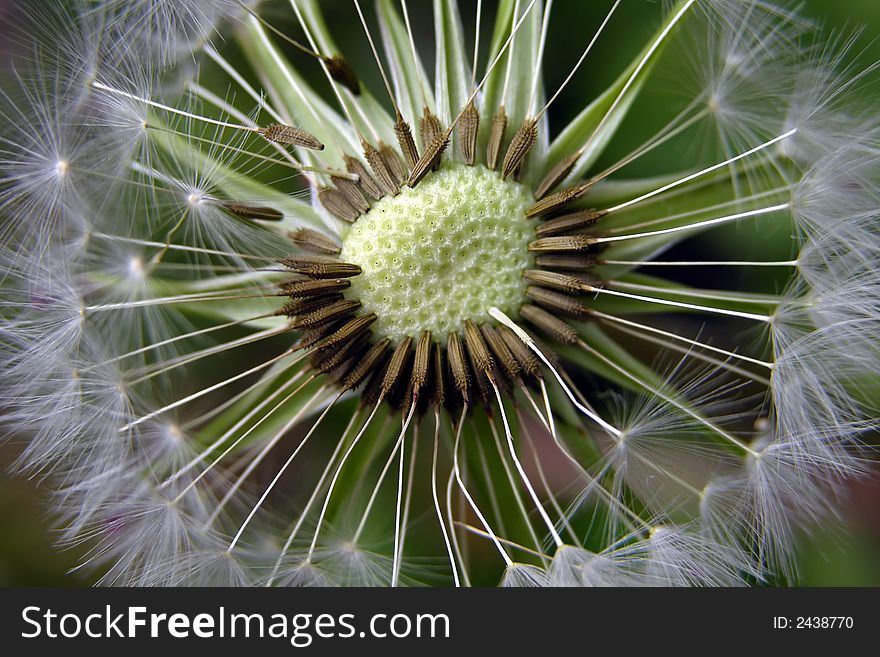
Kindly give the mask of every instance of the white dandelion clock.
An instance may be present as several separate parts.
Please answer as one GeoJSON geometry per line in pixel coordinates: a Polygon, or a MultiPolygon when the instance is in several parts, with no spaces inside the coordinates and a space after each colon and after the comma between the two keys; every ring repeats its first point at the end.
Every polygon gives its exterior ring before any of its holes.
{"type": "Polygon", "coordinates": [[[797,551],[813,527],[839,515],[848,481],[865,473],[866,442],[879,427],[877,127],[854,92],[873,74],[848,65],[849,40],[822,47],[816,28],[790,10],[757,0],[679,0],[656,14],[653,34],[633,51],[604,92],[586,99],[575,91],[618,27],[620,0],[611,0],[582,43],[560,61],[548,44],[571,6],[549,0],[472,3],[381,0],[328,8],[315,0],[291,0],[269,11],[257,2],[109,1],[77,5],[42,23],[33,72],[14,78],[21,95],[3,91],[0,187],[4,432],[22,447],[17,469],[42,477],[63,528],[62,540],[85,555],[81,567],[103,584],[318,586],[708,586],[797,583],[797,551]],[[348,12],[367,60],[331,29],[324,11],[348,12]],[[563,101],[580,109],[564,126],[554,116],[563,101]],[[88,40],[92,47],[66,59],[58,48],[88,40]],[[433,51],[422,24],[433,22],[433,51]]]}

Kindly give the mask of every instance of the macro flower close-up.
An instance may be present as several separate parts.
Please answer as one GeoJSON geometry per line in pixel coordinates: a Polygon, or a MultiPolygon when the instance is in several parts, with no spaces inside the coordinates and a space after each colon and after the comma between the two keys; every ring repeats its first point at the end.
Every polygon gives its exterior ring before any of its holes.
{"type": "Polygon", "coordinates": [[[71,575],[101,586],[791,586],[803,583],[803,554],[832,533],[844,544],[859,489],[878,481],[875,449],[880,418],[880,124],[874,64],[866,63],[858,26],[831,28],[787,3],[758,0],[432,0],[61,0],[33,3],[6,19],[7,58],[0,87],[0,397],[4,460],[43,495],[54,548],[71,555],[71,575]]]}

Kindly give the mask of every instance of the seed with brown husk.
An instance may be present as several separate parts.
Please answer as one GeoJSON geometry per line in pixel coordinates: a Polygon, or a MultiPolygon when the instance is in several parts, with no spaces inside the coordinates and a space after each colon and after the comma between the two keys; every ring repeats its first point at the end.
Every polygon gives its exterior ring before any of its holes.
{"type": "Polygon", "coordinates": [[[321,325],[303,334],[295,343],[294,348],[300,350],[309,348],[319,344],[325,339],[335,333],[342,326],[342,322],[332,322],[327,324],[321,325]]]}
{"type": "Polygon", "coordinates": [[[389,395],[392,391],[397,383],[403,376],[409,365],[412,340],[412,337],[407,337],[400,341],[395,349],[383,375],[380,391],[383,398],[389,395]]]}
{"type": "Polygon", "coordinates": [[[399,110],[397,110],[396,119],[394,126],[395,135],[407,166],[411,170],[419,158],[418,152],[410,125],[405,120],[399,110]]]}
{"type": "Polygon", "coordinates": [[[429,145],[435,142],[445,131],[440,119],[425,105],[420,119],[419,126],[423,149],[427,149],[429,145]]]}
{"type": "Polygon", "coordinates": [[[516,360],[524,373],[528,376],[536,379],[541,378],[540,367],[540,363],[538,359],[525,343],[508,327],[503,325],[499,325],[496,330],[498,334],[512,355],[516,360]]]}
{"type": "Polygon", "coordinates": [[[599,219],[608,213],[604,210],[585,209],[569,213],[556,217],[544,222],[536,228],[536,233],[538,237],[545,237],[565,233],[569,233],[587,228],[595,224],[599,219]]]}
{"type": "Polygon", "coordinates": [[[224,202],[220,205],[231,213],[239,217],[251,220],[268,221],[280,221],[284,218],[284,214],[275,208],[264,206],[257,206],[233,202],[224,202]]]}
{"type": "Polygon", "coordinates": [[[324,280],[297,280],[283,283],[279,286],[283,294],[292,298],[322,296],[331,293],[338,292],[351,286],[351,282],[346,279],[326,279],[324,280]]]}
{"type": "Polygon", "coordinates": [[[588,271],[593,269],[597,263],[596,254],[586,253],[588,254],[550,254],[538,256],[535,261],[536,265],[544,269],[551,269],[575,271],[588,271]]]}
{"type": "Polygon", "coordinates": [[[589,249],[595,242],[595,238],[583,235],[566,235],[541,238],[530,243],[528,247],[530,251],[554,251],[558,252],[577,251],[583,251],[589,249]]]}
{"type": "Polygon", "coordinates": [[[429,145],[418,162],[415,165],[407,183],[411,187],[415,187],[435,166],[439,161],[442,154],[449,145],[451,130],[446,130],[433,142],[429,145]]]}
{"type": "Polygon", "coordinates": [[[330,305],[342,299],[342,294],[336,293],[315,297],[308,297],[293,299],[283,305],[282,308],[275,312],[276,316],[284,315],[290,317],[311,312],[330,305]]]}
{"type": "Polygon", "coordinates": [[[343,157],[348,172],[358,177],[358,183],[365,193],[370,196],[373,200],[380,200],[384,195],[378,184],[361,161],[353,156],[345,154],[343,157]]]}
{"type": "Polygon", "coordinates": [[[319,325],[338,320],[351,314],[360,308],[361,302],[356,300],[343,299],[334,303],[308,313],[298,315],[292,323],[292,328],[311,328],[319,325]]]}
{"type": "Polygon", "coordinates": [[[414,398],[418,398],[419,394],[427,383],[431,360],[432,343],[430,331],[422,331],[416,346],[411,375],[411,389],[414,398]]]}
{"type": "Polygon", "coordinates": [[[364,315],[359,315],[343,324],[339,329],[316,344],[315,349],[323,349],[333,347],[347,342],[357,337],[369,329],[372,324],[376,321],[377,317],[374,313],[369,313],[364,315]]]}
{"type": "Polygon", "coordinates": [[[360,266],[335,260],[313,256],[297,256],[278,259],[280,264],[295,273],[304,275],[315,279],[338,278],[348,278],[359,275],[362,271],[360,266]]]}
{"type": "Polygon", "coordinates": [[[591,311],[573,297],[539,287],[529,287],[525,293],[540,306],[549,311],[580,319],[584,319],[590,315],[591,311]]]}
{"type": "Polygon", "coordinates": [[[446,360],[444,348],[439,344],[435,344],[433,348],[433,365],[431,380],[431,402],[438,409],[445,404],[447,400],[446,389],[446,360]]]}
{"type": "Polygon", "coordinates": [[[360,85],[357,77],[353,70],[342,56],[338,54],[331,57],[324,56],[322,59],[327,68],[327,72],[334,81],[344,86],[354,95],[360,95],[360,85]]]}
{"type": "Polygon", "coordinates": [[[479,399],[486,409],[490,409],[494,400],[492,385],[496,381],[496,377],[487,375],[483,368],[478,365],[475,359],[473,352],[467,348],[467,344],[465,341],[465,353],[473,375],[473,382],[472,389],[478,393],[479,399]]]}
{"type": "Polygon", "coordinates": [[[359,184],[352,180],[346,177],[339,176],[334,178],[335,188],[341,193],[351,206],[355,208],[361,215],[369,211],[370,205],[359,184]]]}
{"type": "Polygon", "coordinates": [[[390,343],[390,339],[384,338],[374,344],[345,375],[339,384],[344,391],[355,388],[362,383],[365,379],[376,371],[380,370],[386,357],[390,343]]]}
{"type": "Polygon", "coordinates": [[[370,335],[369,332],[359,336],[338,349],[314,350],[310,357],[310,366],[323,374],[328,374],[333,372],[342,366],[351,359],[357,359],[365,352],[370,341],[370,335]]]}
{"type": "Polygon", "coordinates": [[[545,310],[533,305],[527,304],[520,308],[520,315],[534,326],[555,340],[564,344],[576,344],[578,340],[578,336],[574,328],[545,310]]]}
{"type": "Polygon", "coordinates": [[[476,156],[476,146],[480,120],[480,115],[472,99],[465,107],[458,124],[461,154],[463,159],[467,165],[471,166],[474,164],[476,156]]]}
{"type": "Polygon", "coordinates": [[[465,403],[469,403],[469,395],[471,383],[471,378],[468,367],[463,345],[460,337],[457,332],[452,332],[448,333],[447,342],[447,356],[449,368],[454,386],[465,403]]]}
{"type": "Polygon", "coordinates": [[[489,169],[494,170],[496,169],[501,150],[504,142],[504,138],[508,120],[504,106],[502,104],[492,119],[487,146],[487,165],[489,169]]]}
{"type": "Polygon", "coordinates": [[[527,217],[534,217],[554,212],[562,208],[566,205],[579,198],[588,190],[592,183],[588,182],[580,185],[568,188],[555,193],[539,200],[525,212],[527,217]]]}
{"type": "Polygon", "coordinates": [[[322,254],[335,255],[341,253],[341,245],[333,238],[313,229],[305,228],[299,228],[287,233],[288,237],[298,246],[302,249],[322,254]]]}
{"type": "Polygon", "coordinates": [[[542,180],[536,189],[535,194],[535,198],[539,200],[543,199],[546,195],[561,183],[566,178],[582,155],[581,150],[576,152],[564,158],[554,166],[542,180]]]}
{"type": "Polygon", "coordinates": [[[480,332],[474,324],[469,320],[465,320],[463,328],[465,343],[467,350],[471,355],[478,370],[482,372],[491,379],[494,377],[494,360],[480,332]]]}
{"type": "Polygon", "coordinates": [[[540,270],[526,270],[522,273],[524,278],[541,286],[559,290],[571,294],[579,294],[589,290],[590,285],[587,282],[573,275],[556,272],[551,272],[540,270]]]}
{"type": "Polygon", "coordinates": [[[314,150],[323,150],[324,146],[316,137],[305,131],[291,126],[275,123],[259,129],[257,132],[263,137],[269,141],[281,144],[299,146],[314,150]]]}
{"type": "Polygon", "coordinates": [[[362,141],[364,156],[372,171],[379,186],[385,194],[382,195],[393,195],[397,193],[399,186],[395,181],[395,177],[388,167],[379,150],[368,142],[362,141]]]}
{"type": "Polygon", "coordinates": [[[339,190],[325,187],[318,190],[318,199],[325,209],[338,218],[346,221],[352,223],[358,219],[360,212],[353,206],[349,202],[339,190]]]}
{"type": "Polygon", "coordinates": [[[408,176],[408,172],[399,154],[390,146],[380,141],[379,150],[379,154],[393,178],[395,183],[395,190],[399,189],[408,176]]]}
{"type": "Polygon", "coordinates": [[[507,150],[501,169],[503,179],[506,179],[518,172],[523,164],[526,157],[536,141],[538,132],[537,127],[537,121],[533,118],[527,119],[514,136],[507,150]]]}
{"type": "Polygon", "coordinates": [[[500,365],[501,369],[506,376],[517,385],[521,384],[522,373],[522,369],[519,363],[507,346],[495,328],[487,324],[484,324],[479,327],[484,339],[490,350],[500,365]]]}

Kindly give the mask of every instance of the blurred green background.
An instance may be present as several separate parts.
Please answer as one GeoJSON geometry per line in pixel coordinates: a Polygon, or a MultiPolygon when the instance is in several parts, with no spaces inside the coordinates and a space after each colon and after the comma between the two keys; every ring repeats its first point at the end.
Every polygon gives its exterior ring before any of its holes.
{"type": "MultiPolygon", "coordinates": [[[[38,480],[10,476],[4,467],[15,459],[16,445],[14,438],[0,448],[0,586],[73,586],[89,584],[93,576],[86,572],[70,571],[77,563],[78,553],[56,549],[51,524],[51,505],[38,480]]],[[[875,467],[873,477],[852,484],[851,496],[838,524],[817,529],[799,561],[803,584],[817,586],[837,585],[850,586],[880,585],[880,468],[875,467]]],[[[618,74],[635,48],[654,30],[660,3],[647,0],[626,0],[608,30],[605,43],[619,44],[619,48],[597,48],[597,59],[577,77],[554,109],[554,122],[565,121],[618,74]]],[[[803,14],[824,24],[826,30],[846,32],[863,28],[856,50],[861,68],[880,60],[880,0],[803,0],[803,14]]],[[[602,19],[610,3],[598,0],[556,0],[546,62],[569,62],[593,27],[602,19]]],[[[349,0],[324,0],[331,25],[336,24],[337,43],[346,44],[346,53],[351,61],[360,62],[369,54],[360,26],[354,21],[339,19],[351,9],[349,0]]],[[[431,49],[429,0],[411,0],[409,6],[417,29],[424,32],[426,42],[421,49],[431,49]]],[[[11,2],[0,1],[0,54],[22,49],[20,44],[9,42],[11,2]]],[[[546,68],[546,86],[553,87],[567,75],[567,68],[546,68]]],[[[285,4],[269,3],[267,17],[284,23],[285,4]]],[[[651,103],[637,103],[632,120],[640,121],[639,111],[650,121],[651,103]]],[[[376,88],[379,81],[373,67],[362,67],[366,82],[376,88]]],[[[461,1],[465,22],[473,21],[473,0],[461,1]]],[[[880,100],[880,84],[866,85],[861,92],[880,100]]],[[[485,10],[490,17],[495,2],[487,0],[485,10]]],[[[9,55],[3,55],[2,69],[9,69],[9,55]]]]}

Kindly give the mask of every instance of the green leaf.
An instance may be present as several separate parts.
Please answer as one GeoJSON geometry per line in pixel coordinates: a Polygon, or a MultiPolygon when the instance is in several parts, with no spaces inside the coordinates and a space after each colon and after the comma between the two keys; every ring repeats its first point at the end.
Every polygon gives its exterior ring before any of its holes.
{"type": "MultiPolygon", "coordinates": [[[[383,105],[379,102],[362,83],[359,95],[355,95],[337,85],[338,90],[350,109],[351,116],[361,134],[371,140],[377,138],[390,145],[396,145],[397,141],[393,131],[393,120],[383,105]]],[[[290,0],[301,9],[305,23],[316,42],[322,55],[332,55],[342,53],[332,38],[331,32],[325,22],[317,0],[290,0]]],[[[360,153],[362,149],[358,148],[355,153],[360,153]]]]}
{"type": "Polygon", "coordinates": [[[607,178],[597,183],[586,192],[576,205],[586,207],[610,207],[645,194],[690,174],[692,170],[653,177],[630,179],[613,179],[607,178]]]}
{"type": "MultiPolygon", "coordinates": [[[[155,286],[151,291],[156,297],[196,294],[215,295],[221,298],[175,304],[175,306],[183,315],[206,318],[217,322],[241,321],[277,311],[281,307],[282,299],[271,295],[263,296],[258,288],[270,285],[278,278],[264,272],[251,272],[253,273],[217,276],[197,281],[162,281],[161,288],[155,286]],[[253,292],[240,292],[238,291],[253,286],[253,292]],[[231,290],[229,295],[222,294],[224,290],[231,290]]],[[[250,319],[245,325],[255,328],[270,328],[280,326],[285,320],[279,317],[271,316],[258,319],[250,319]]]]}
{"type": "MultiPolygon", "coordinates": [[[[466,51],[462,25],[456,0],[434,0],[434,16],[436,47],[435,97],[438,116],[445,126],[449,126],[454,118],[464,106],[470,94],[471,69],[468,60],[469,56],[466,51]]],[[[454,132],[450,144],[450,152],[454,152],[457,147],[457,140],[454,132]]]]}
{"type": "MultiPolygon", "coordinates": [[[[734,292],[718,291],[719,298],[703,298],[687,293],[691,292],[711,294],[716,291],[692,288],[660,278],[630,272],[609,278],[602,274],[607,279],[623,284],[628,283],[659,288],[655,290],[647,290],[631,288],[624,286],[609,285],[609,289],[625,294],[637,295],[719,309],[763,315],[771,315],[776,302],[775,298],[755,294],[734,292]]],[[[619,315],[638,314],[695,314],[701,316],[720,316],[720,313],[705,311],[600,293],[589,297],[589,305],[592,309],[609,314],[619,315]]],[[[753,319],[761,326],[765,323],[753,319]]],[[[608,268],[601,268],[600,273],[604,272],[608,268]]]]}
{"type": "Polygon", "coordinates": [[[596,323],[580,323],[575,327],[585,343],[594,350],[595,354],[573,346],[560,348],[560,353],[577,364],[615,383],[624,389],[643,394],[653,395],[669,405],[670,412],[680,412],[701,424],[700,435],[705,436],[706,442],[721,446],[732,454],[741,455],[743,450],[714,428],[712,419],[701,412],[669,379],[643,363],[615,340],[604,332],[596,323]]]}
{"type": "MultiPolygon", "coordinates": [[[[606,279],[611,280],[620,285],[609,284],[608,289],[622,293],[685,303],[712,308],[762,315],[772,314],[777,298],[756,294],[698,289],[686,286],[661,278],[631,272],[606,279]],[[643,285],[658,289],[652,290],[631,288],[621,284],[643,285]],[[719,298],[702,298],[692,293],[717,294],[719,298]]],[[[614,315],[649,314],[695,314],[699,316],[717,316],[721,314],[703,311],[600,293],[589,297],[589,306],[594,310],[614,315]]],[[[763,322],[751,320],[762,326],[763,322]]]]}
{"type": "Polygon", "coordinates": [[[394,0],[377,0],[376,8],[390,71],[401,111],[409,124],[415,131],[425,103],[431,111],[435,111],[434,97],[429,85],[426,72],[421,61],[413,51],[405,25],[394,7],[394,0]]]}
{"type": "Polygon", "coordinates": [[[214,452],[213,459],[220,455],[223,449],[254,427],[264,416],[268,416],[239,443],[233,453],[238,453],[249,445],[269,441],[290,422],[298,413],[303,412],[298,424],[303,424],[325,408],[337,395],[331,390],[303,411],[323,383],[316,380],[308,383],[292,398],[286,399],[297,387],[307,381],[306,375],[268,401],[269,397],[292,379],[297,374],[308,369],[307,361],[302,361],[291,365],[292,360],[285,359],[269,368],[254,389],[216,417],[196,434],[196,439],[200,444],[209,445],[229,431],[228,439],[214,452]],[[250,412],[254,412],[247,421],[241,422],[250,412]]]}
{"type": "Polygon", "coordinates": [[[317,137],[326,147],[319,156],[305,149],[297,148],[301,161],[344,169],[343,152],[360,153],[361,147],[356,134],[345,120],[310,87],[278,49],[262,25],[254,18],[247,20],[239,38],[242,49],[274,100],[273,104],[293,124],[317,137]]]}
{"type": "Polygon", "coordinates": [[[696,0],[679,0],[644,48],[613,84],[578,115],[551,144],[545,162],[544,173],[548,172],[562,159],[584,147],[584,152],[567,179],[572,180],[582,177],[596,160],[613,137],[651,73],[660,53],[667,42],[664,34],[674,26],[678,19],[684,16],[696,0]],[[657,43],[662,36],[662,42],[657,43]]]}
{"type": "MultiPolygon", "coordinates": [[[[639,360],[609,336],[594,322],[572,324],[586,343],[635,376],[653,386],[662,385],[662,381],[654,371],[639,360]]],[[[639,392],[643,389],[631,379],[593,355],[576,346],[559,346],[558,351],[563,357],[593,372],[625,389],[639,392]]]]}
{"type": "MultiPolygon", "coordinates": [[[[734,213],[745,209],[734,204],[720,210],[716,206],[736,200],[736,191],[727,171],[716,171],[685,186],[671,190],[665,194],[607,215],[600,220],[600,229],[604,231],[614,230],[614,234],[634,233],[672,227],[734,213]],[[669,221],[662,221],[663,217],[670,217],[669,221]],[[679,215],[686,214],[690,215],[684,219],[679,215]]],[[[692,173],[688,171],[655,178],[619,181],[605,180],[595,186],[576,204],[583,207],[611,207],[659,188],[692,173]]],[[[643,238],[610,242],[601,257],[610,260],[641,261],[651,259],[678,242],[697,233],[698,229],[691,231],[675,232],[643,238]]],[[[602,268],[602,275],[615,278],[633,267],[623,265],[608,265],[602,268]]]]}
{"type": "MultiPolygon", "coordinates": [[[[480,132],[480,148],[484,153],[491,126],[491,120],[503,101],[508,118],[507,138],[511,138],[533,112],[534,107],[529,107],[533,86],[537,85],[534,104],[539,106],[543,101],[543,88],[538,65],[543,9],[543,3],[539,0],[531,9],[505,52],[489,75],[483,89],[482,111],[483,119],[480,132]],[[506,95],[503,94],[508,67],[510,71],[506,95]],[[536,82],[535,75],[540,76],[536,82]]],[[[511,31],[530,4],[529,0],[504,0],[499,7],[487,62],[487,68],[496,58],[510,35],[511,31]],[[518,10],[518,16],[514,17],[514,8],[518,10]]],[[[549,132],[544,120],[539,128],[539,139],[528,161],[542,161],[547,148],[546,136],[549,132]]],[[[539,175],[545,173],[533,165],[524,169],[524,181],[531,182],[539,175]]]]}
{"type": "MultiPolygon", "coordinates": [[[[222,190],[230,199],[258,205],[270,205],[284,214],[284,220],[273,227],[281,232],[305,226],[324,231],[327,227],[321,217],[311,205],[291,195],[280,192],[275,187],[263,183],[242,173],[240,169],[230,165],[205,152],[194,143],[166,130],[158,129],[150,132],[151,141],[166,152],[176,160],[183,161],[195,171],[210,171],[212,179],[218,189],[222,190]]],[[[157,117],[150,117],[150,124],[161,128],[162,124],[157,117]]]]}

